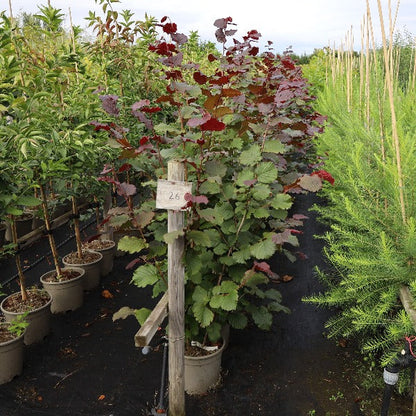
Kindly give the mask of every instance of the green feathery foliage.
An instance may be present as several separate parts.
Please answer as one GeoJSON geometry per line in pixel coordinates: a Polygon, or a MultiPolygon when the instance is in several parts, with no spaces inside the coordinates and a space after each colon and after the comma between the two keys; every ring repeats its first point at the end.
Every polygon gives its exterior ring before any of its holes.
{"type": "Polygon", "coordinates": [[[317,154],[326,155],[325,167],[335,179],[335,185],[323,188],[328,205],[314,208],[330,230],[322,237],[326,244],[325,252],[328,262],[327,270],[318,270],[318,276],[326,287],[325,292],[311,296],[305,300],[320,306],[334,308],[336,314],[325,323],[330,337],[357,337],[364,353],[377,353],[381,364],[385,365],[392,360],[403,346],[405,336],[414,333],[412,323],[406,315],[398,296],[400,287],[405,284],[416,294],[415,260],[416,256],[416,204],[414,180],[416,176],[415,121],[414,91],[408,85],[402,89],[397,81],[394,85],[394,101],[397,117],[397,126],[391,123],[391,110],[385,89],[385,74],[380,62],[372,61],[366,86],[370,99],[365,98],[357,60],[353,59],[351,67],[340,71],[338,66],[330,62],[333,57],[328,55],[324,67],[328,68],[327,81],[317,103],[317,111],[328,115],[328,124],[324,134],[318,139],[317,154]],[[393,138],[394,127],[399,138],[402,187],[406,218],[403,220],[396,147],[393,138]]]}

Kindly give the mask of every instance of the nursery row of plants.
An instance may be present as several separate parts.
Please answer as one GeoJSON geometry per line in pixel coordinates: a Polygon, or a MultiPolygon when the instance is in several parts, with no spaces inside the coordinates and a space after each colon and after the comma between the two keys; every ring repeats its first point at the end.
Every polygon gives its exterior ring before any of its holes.
{"type": "MultiPolygon", "coordinates": [[[[179,32],[176,24],[165,17],[158,21],[147,16],[144,21],[136,21],[131,11],[115,12],[111,6],[116,0],[101,0],[103,17],[91,13],[87,17],[96,35],[96,39],[83,41],[76,26],[68,33],[62,29],[63,13],[51,5],[39,7],[39,14],[17,20],[2,13],[0,27],[0,66],[1,220],[9,223],[23,301],[26,295],[23,272],[19,263],[19,240],[15,226],[17,218],[30,208],[37,208],[51,245],[55,267],[53,279],[56,283],[66,279],[61,257],[55,246],[51,207],[68,199],[71,203],[78,258],[87,256],[79,231],[79,201],[83,198],[103,205],[111,189],[113,202],[120,196],[125,204],[106,210],[101,226],[129,233],[118,242],[119,249],[138,255],[127,267],[134,269],[131,281],[139,287],[153,286],[154,298],[167,290],[167,244],[184,235],[186,277],[185,316],[186,342],[219,343],[224,326],[243,329],[251,322],[263,329],[270,329],[274,313],[287,310],[279,292],[266,283],[279,280],[278,270],[272,270],[267,261],[276,253],[284,253],[294,262],[291,246],[299,253],[297,235],[306,217],[291,210],[295,194],[320,191],[324,180],[333,183],[333,177],[322,169],[314,150],[315,136],[323,131],[324,118],[312,108],[313,99],[301,70],[287,54],[275,55],[270,42],[266,45],[266,52],[260,53],[261,34],[254,29],[235,41],[236,26],[230,17],[214,21],[215,36],[224,49],[220,52],[213,44],[200,42],[196,32],[186,35],[179,32]],[[185,166],[185,180],[193,184],[192,194],[186,194],[185,228],[175,233],[167,233],[167,212],[154,209],[157,180],[166,177],[168,160],[177,160],[185,166]]],[[[150,312],[137,305],[134,313],[141,323],[150,312]]]]}
{"type": "MultiPolygon", "coordinates": [[[[416,252],[415,225],[415,193],[414,180],[416,172],[415,133],[415,93],[416,59],[414,39],[409,35],[393,35],[394,27],[383,31],[383,46],[377,48],[374,41],[370,12],[362,32],[362,52],[358,53],[352,51],[352,40],[348,36],[343,48],[323,50],[313,58],[305,70],[316,83],[318,90],[317,110],[329,116],[325,132],[317,140],[317,153],[326,155],[325,166],[336,178],[336,186],[324,188],[324,194],[327,204],[316,208],[321,218],[330,228],[324,237],[328,264],[328,270],[320,270],[319,275],[326,287],[325,292],[312,297],[307,300],[333,309],[338,313],[326,323],[330,336],[341,338],[357,338],[363,353],[382,366],[395,362],[398,353],[408,342],[412,342],[415,329],[399,298],[400,289],[405,286],[415,295],[415,256],[416,252]]],[[[406,376],[401,384],[402,389],[409,388],[406,376]]]]}

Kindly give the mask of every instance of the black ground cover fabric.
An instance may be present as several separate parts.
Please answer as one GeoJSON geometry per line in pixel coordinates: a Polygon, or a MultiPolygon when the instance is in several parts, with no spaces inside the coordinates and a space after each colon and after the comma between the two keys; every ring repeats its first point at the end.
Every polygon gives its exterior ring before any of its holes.
{"type": "MultiPolygon", "coordinates": [[[[381,401],[382,391],[369,394],[360,387],[360,374],[357,370],[356,352],[352,346],[325,339],[324,323],[331,313],[302,302],[302,297],[321,290],[313,269],[315,265],[324,266],[321,241],[314,239],[314,235],[324,232],[308,209],[316,198],[302,196],[297,199],[295,211],[309,216],[300,239],[302,252],[306,254],[306,259],[291,263],[281,256],[272,260],[273,270],[281,275],[289,275],[294,277],[288,283],[269,283],[282,292],[284,304],[292,310],[290,314],[278,314],[274,320],[272,331],[264,332],[251,327],[243,331],[231,331],[230,342],[223,356],[221,385],[205,396],[186,396],[186,414],[194,416],[288,416],[315,415],[320,416],[374,414],[360,412],[359,407],[372,406],[376,410],[381,401]]],[[[0,387],[0,416],[134,416],[147,415],[157,399],[162,363],[162,350],[145,355],[135,347],[133,338],[139,326],[133,317],[112,322],[112,314],[124,306],[138,307],[155,305],[148,291],[137,288],[130,283],[132,271],[124,268],[134,256],[126,255],[116,258],[113,272],[102,280],[100,287],[85,294],[84,305],[77,311],[52,316],[52,331],[41,344],[26,347],[26,359],[22,375],[0,387]]],[[[28,266],[48,252],[46,237],[22,252],[23,263],[28,266]]],[[[52,259],[48,256],[26,273],[29,284],[37,284],[42,273],[52,269],[52,259]]],[[[411,414],[411,399],[393,399],[392,407],[401,415],[411,414]]],[[[1,281],[6,282],[15,272],[13,261],[2,261],[1,265],[1,281]]],[[[59,248],[62,256],[75,247],[72,239],[59,248]]],[[[71,235],[70,228],[64,227],[57,238],[65,242],[71,235]]],[[[8,293],[18,290],[13,282],[2,289],[8,293]]],[[[94,234],[94,230],[86,228],[85,235],[94,234]]],[[[381,372],[375,372],[373,377],[382,377],[381,372]]]]}

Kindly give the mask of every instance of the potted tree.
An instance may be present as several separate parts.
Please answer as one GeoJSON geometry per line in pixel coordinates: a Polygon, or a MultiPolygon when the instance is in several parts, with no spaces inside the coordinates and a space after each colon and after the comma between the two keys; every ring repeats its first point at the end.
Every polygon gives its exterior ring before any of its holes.
{"type": "MultiPolygon", "coordinates": [[[[77,205],[77,199],[82,193],[82,189],[97,189],[97,178],[96,180],[97,167],[102,161],[102,154],[105,153],[104,148],[100,149],[100,143],[98,140],[94,141],[90,138],[91,134],[91,127],[81,125],[76,129],[65,134],[66,144],[68,151],[68,158],[66,162],[68,166],[69,178],[71,184],[73,221],[76,244],[76,251],[65,255],[62,260],[65,265],[77,265],[81,267],[85,270],[84,288],[88,290],[94,289],[99,285],[102,272],[101,263],[104,256],[101,252],[88,249],[83,243],[81,236],[79,222],[79,213],[77,205]]],[[[114,254],[110,251],[110,255],[114,254]]]]}
{"type": "MultiPolygon", "coordinates": [[[[25,189],[19,188],[21,177],[17,174],[14,179],[19,183],[15,184],[9,181],[7,190],[3,187],[3,191],[9,193],[2,193],[0,200],[2,207],[2,212],[7,215],[10,224],[12,243],[18,275],[18,283],[21,290],[6,297],[0,304],[0,308],[4,315],[7,322],[11,322],[17,319],[25,312],[28,325],[24,338],[25,344],[30,344],[41,341],[49,333],[50,327],[50,305],[52,300],[49,294],[42,290],[34,289],[27,290],[26,281],[21,263],[15,217],[21,215],[25,206],[35,206],[39,204],[39,199],[25,195],[25,189]]],[[[10,160],[8,165],[10,169],[14,166],[10,160]]]]}
{"type": "MultiPolygon", "coordinates": [[[[138,101],[130,108],[144,131],[137,145],[126,135],[121,137],[115,133],[122,131],[105,123],[95,123],[97,129],[109,131],[122,148],[122,154],[146,180],[143,184],[149,190],[138,210],[131,211],[129,220],[138,228],[139,237],[125,237],[118,242],[121,249],[140,253],[139,265],[133,274],[133,281],[138,287],[153,286],[153,295],[157,296],[167,290],[166,242],[172,242],[179,234],[185,237],[185,339],[187,356],[209,355],[208,346],[222,355],[222,329],[228,325],[236,329],[243,329],[251,322],[265,330],[270,329],[274,312],[289,311],[283,304],[280,292],[268,285],[269,280],[279,278],[267,262],[275,253],[282,252],[295,259],[285,247],[298,245],[297,235],[305,216],[289,213],[295,193],[320,190],[323,179],[333,180],[325,171],[311,172],[311,151],[315,134],[322,131],[323,118],[312,109],[305,79],[288,55],[278,56],[269,51],[261,55],[256,44],[261,35],[256,31],[251,31],[233,46],[224,49],[224,56],[210,54],[207,59],[217,67],[208,74],[202,73],[198,65],[189,63],[181,50],[187,37],[177,32],[176,24],[168,22],[163,18],[161,24],[165,36],[148,48],[160,56],[166,82],[166,92],[153,103],[145,99],[138,101]],[[185,164],[186,180],[193,183],[193,191],[186,196],[184,229],[167,235],[166,213],[155,210],[154,198],[157,178],[166,178],[166,163],[171,158],[185,164]],[[169,123],[157,118],[162,111],[169,123]]],[[[226,18],[215,21],[217,40],[223,43],[236,32],[229,27],[233,20],[226,18]]],[[[117,104],[117,96],[102,96],[103,107],[110,114],[117,104]]],[[[186,391],[200,393],[210,386],[194,387],[185,376],[186,391]]],[[[115,184],[119,190],[126,186],[104,172],[102,179],[115,184]]],[[[140,312],[139,317],[146,318],[146,313],[140,312]]]]}
{"type": "Polygon", "coordinates": [[[24,319],[24,315],[21,315],[18,319],[12,322],[0,322],[0,384],[6,383],[12,380],[16,376],[21,374],[22,372],[24,360],[24,334],[28,324],[24,319]]]}

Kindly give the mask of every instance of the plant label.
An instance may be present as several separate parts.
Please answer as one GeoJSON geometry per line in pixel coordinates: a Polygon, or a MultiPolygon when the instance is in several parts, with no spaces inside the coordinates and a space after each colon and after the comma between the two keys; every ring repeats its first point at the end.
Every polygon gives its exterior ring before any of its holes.
{"type": "Polygon", "coordinates": [[[186,210],[187,201],[184,195],[192,193],[192,183],[190,182],[179,181],[163,180],[159,179],[157,184],[156,207],[158,209],[165,209],[178,211],[181,210],[186,210]]]}

